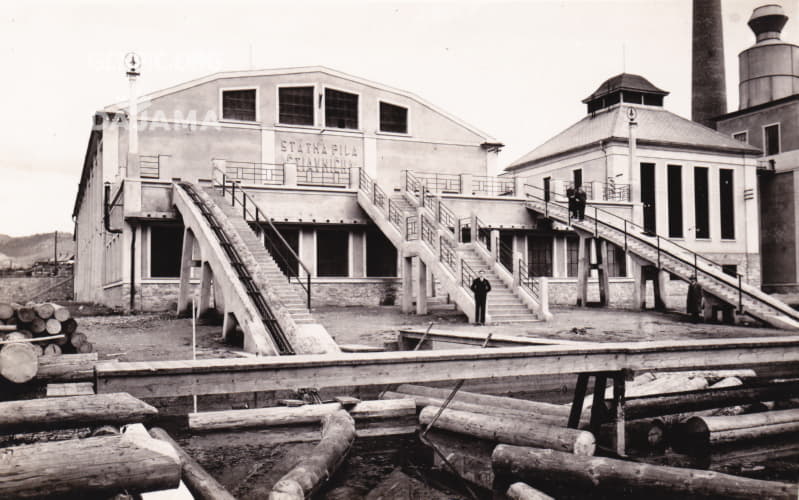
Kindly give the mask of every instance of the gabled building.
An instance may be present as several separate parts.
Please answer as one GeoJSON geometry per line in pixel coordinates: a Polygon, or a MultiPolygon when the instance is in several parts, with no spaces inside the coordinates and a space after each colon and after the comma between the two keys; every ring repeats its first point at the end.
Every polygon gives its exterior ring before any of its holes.
{"type": "Polygon", "coordinates": [[[95,113],[74,208],[76,249],[75,298],[136,310],[158,310],[172,307],[178,292],[183,225],[172,198],[173,180],[207,182],[218,174],[255,189],[270,219],[306,264],[315,282],[314,304],[366,304],[391,303],[398,285],[397,251],[357,204],[358,172],[362,172],[388,190],[400,187],[405,169],[480,176],[495,172],[500,142],[411,93],[322,67],[217,73],[138,98],[138,149],[131,151],[128,138],[128,102],[110,106],[95,113]]]}
{"type": "MultiPolygon", "coordinates": [[[[669,94],[640,76],[624,73],[608,79],[583,101],[586,105],[586,116],[506,167],[506,175],[523,178],[545,197],[563,200],[567,187],[582,185],[587,193],[590,206],[610,211],[638,225],[640,232],[659,235],[716,261],[732,274],[740,273],[747,282],[760,284],[759,231],[756,169],[759,150],[724,134],[676,115],[663,107],[664,98],[669,94]]],[[[542,242],[541,252],[552,255],[551,277],[569,277],[577,253],[568,229],[562,227],[542,242]]]]}

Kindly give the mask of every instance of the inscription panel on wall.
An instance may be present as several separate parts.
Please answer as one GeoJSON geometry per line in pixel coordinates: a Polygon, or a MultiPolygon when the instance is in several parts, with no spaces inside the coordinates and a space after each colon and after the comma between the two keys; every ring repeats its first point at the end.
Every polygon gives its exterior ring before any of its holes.
{"type": "Polygon", "coordinates": [[[321,172],[339,169],[363,166],[363,140],[359,138],[314,134],[290,133],[277,133],[276,138],[276,162],[280,164],[287,163],[293,163],[302,168],[321,172]]]}

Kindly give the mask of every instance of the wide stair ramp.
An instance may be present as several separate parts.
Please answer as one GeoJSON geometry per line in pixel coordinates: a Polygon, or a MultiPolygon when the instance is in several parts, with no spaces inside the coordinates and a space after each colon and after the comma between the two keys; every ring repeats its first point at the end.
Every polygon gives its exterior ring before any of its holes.
{"type": "MultiPolygon", "coordinates": [[[[226,334],[233,328],[229,323],[232,316],[243,332],[245,350],[264,355],[304,354],[338,352],[339,348],[322,325],[315,321],[308,309],[310,304],[298,294],[297,285],[290,283],[253,229],[248,221],[259,216],[262,223],[266,218],[246,194],[224,180],[212,186],[201,187],[193,183],[182,182],[175,185],[173,201],[184,221],[186,228],[190,230],[200,247],[203,261],[209,265],[213,277],[215,294],[220,291],[221,297],[215,297],[215,303],[223,305],[226,325],[222,328],[226,334]]],[[[310,293],[310,279],[307,284],[310,293]]]]}
{"type": "Polygon", "coordinates": [[[544,195],[543,190],[535,186],[525,185],[528,209],[540,215],[609,241],[635,256],[659,269],[667,271],[686,281],[695,275],[706,293],[737,309],[739,314],[747,314],[774,327],[794,330],[799,329],[799,313],[788,305],[744,281],[742,275],[731,276],[724,271],[721,265],[667,238],[647,231],[642,227],[615,214],[593,207],[586,207],[584,221],[577,221],[569,217],[568,206],[544,195]]]}
{"type": "MultiPolygon", "coordinates": [[[[475,304],[473,295],[469,287],[480,271],[484,271],[492,286],[492,291],[488,295],[486,320],[493,323],[532,322],[550,318],[545,296],[545,284],[542,288],[538,280],[514,278],[513,272],[500,265],[485,244],[476,237],[465,243],[460,241],[462,221],[442,203],[441,199],[431,194],[407,171],[405,189],[388,197],[380,186],[361,170],[359,182],[358,203],[404,257],[418,256],[431,272],[433,278],[467,316],[473,322],[475,304]]],[[[475,222],[473,233],[477,234],[479,225],[475,222]]]]}

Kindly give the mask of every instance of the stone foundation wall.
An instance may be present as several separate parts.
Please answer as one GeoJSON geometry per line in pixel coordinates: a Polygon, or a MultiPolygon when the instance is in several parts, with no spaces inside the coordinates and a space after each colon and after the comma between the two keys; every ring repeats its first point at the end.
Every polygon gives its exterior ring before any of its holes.
{"type": "Polygon", "coordinates": [[[367,281],[361,280],[356,280],[336,282],[317,282],[312,284],[312,306],[365,306],[394,305],[400,303],[402,290],[401,279],[388,279],[376,281],[371,279],[367,281]]]}
{"type": "Polygon", "coordinates": [[[54,302],[72,300],[73,294],[73,281],[72,276],[57,276],[53,277],[0,277],[0,302],[11,302],[24,303],[30,300],[34,300],[38,302],[50,301],[54,302]]]}
{"type": "MultiPolygon", "coordinates": [[[[629,278],[616,278],[610,280],[609,308],[634,309],[638,306],[634,303],[634,281],[629,278]]],[[[577,297],[577,284],[576,279],[559,279],[549,278],[549,293],[550,305],[576,305],[577,297]]],[[[671,280],[667,279],[665,300],[667,308],[679,311],[685,311],[687,288],[687,283],[681,280],[671,280]]],[[[588,302],[599,302],[599,285],[597,280],[589,280],[588,287],[588,302]]],[[[653,308],[655,304],[654,299],[653,281],[647,281],[645,295],[647,308],[653,308]]]]}
{"type": "MultiPolygon", "coordinates": [[[[369,280],[355,280],[329,282],[312,282],[312,306],[371,306],[400,304],[401,279],[369,280]]],[[[136,310],[149,312],[172,311],[176,310],[179,291],[179,283],[149,283],[145,281],[137,285],[136,302],[136,310]]],[[[105,305],[126,310],[130,309],[130,286],[126,283],[105,289],[105,305]]],[[[295,287],[298,295],[304,297],[305,291],[297,284],[295,287]]],[[[195,293],[198,293],[199,283],[194,282],[195,293]]]]}

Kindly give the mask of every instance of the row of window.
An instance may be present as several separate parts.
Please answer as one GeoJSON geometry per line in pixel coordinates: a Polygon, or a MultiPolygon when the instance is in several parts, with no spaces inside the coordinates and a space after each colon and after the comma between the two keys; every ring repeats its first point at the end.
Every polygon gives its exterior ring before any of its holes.
{"type": "MultiPolygon", "coordinates": [[[[705,167],[693,167],[694,183],[694,238],[699,239],[710,239],[709,176],[709,169],[705,167]]],[[[667,170],[668,229],[669,237],[678,238],[684,237],[683,222],[682,177],[682,165],[668,165],[667,170]]],[[[733,170],[729,169],[719,169],[719,208],[720,234],[722,239],[735,239],[735,218],[733,170]]]]}
{"type": "MultiPolygon", "coordinates": [[[[781,150],[780,145],[780,124],[773,124],[763,127],[763,147],[764,155],[768,156],[772,155],[779,154],[781,150]]],[[[748,132],[743,130],[742,132],[734,133],[733,138],[741,142],[749,143],[748,132]]]]}
{"type": "MultiPolygon", "coordinates": [[[[530,276],[543,277],[553,277],[553,259],[554,237],[546,235],[528,236],[528,268],[530,276]]],[[[623,249],[608,242],[608,257],[607,268],[609,277],[627,277],[625,253],[623,249]]],[[[566,277],[576,277],[578,272],[579,258],[579,237],[566,237],[566,277]]]]}
{"type": "MultiPolygon", "coordinates": [[[[278,92],[278,124],[288,125],[311,126],[316,125],[315,108],[315,86],[296,86],[294,87],[279,87],[278,92]]],[[[318,108],[324,107],[325,128],[359,130],[359,95],[329,88],[324,88],[324,94],[319,95],[318,108]]],[[[258,118],[257,109],[257,89],[222,90],[222,119],[239,121],[256,122],[258,118]]],[[[380,101],[379,106],[379,131],[384,132],[408,134],[408,108],[380,101]]]]}
{"type": "MultiPolygon", "coordinates": [[[[179,277],[183,235],[183,228],[175,226],[153,226],[150,231],[150,278],[172,278],[179,277]]],[[[316,274],[320,277],[350,277],[350,245],[349,230],[331,229],[316,229],[316,274]]],[[[366,233],[366,277],[397,277],[397,250],[382,233],[375,229],[368,229],[366,233]]],[[[295,228],[280,229],[282,237],[299,254],[299,229],[295,228]]],[[[271,251],[274,242],[267,240],[264,245],[271,251]]],[[[296,262],[295,264],[291,274],[297,275],[296,262]]],[[[282,266],[282,262],[276,261],[282,266]]],[[[283,268],[284,273],[288,270],[283,268]]]]}

